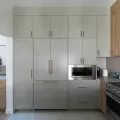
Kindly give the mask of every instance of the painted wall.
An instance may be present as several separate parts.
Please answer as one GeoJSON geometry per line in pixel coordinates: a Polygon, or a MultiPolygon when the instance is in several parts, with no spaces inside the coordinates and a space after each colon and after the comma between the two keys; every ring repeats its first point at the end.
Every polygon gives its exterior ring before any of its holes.
{"type": "Polygon", "coordinates": [[[6,36],[6,76],[7,74],[6,79],[6,113],[12,113],[13,111],[13,24],[12,24],[13,22],[12,17],[13,19],[12,12],[12,6],[10,1],[5,0],[1,2],[3,3],[1,4],[0,5],[0,35],[4,36],[5,38],[6,36]]]}
{"type": "Polygon", "coordinates": [[[107,58],[106,63],[106,65],[107,69],[111,72],[119,72],[120,74],[120,57],[113,57],[111,58],[107,58]]]}

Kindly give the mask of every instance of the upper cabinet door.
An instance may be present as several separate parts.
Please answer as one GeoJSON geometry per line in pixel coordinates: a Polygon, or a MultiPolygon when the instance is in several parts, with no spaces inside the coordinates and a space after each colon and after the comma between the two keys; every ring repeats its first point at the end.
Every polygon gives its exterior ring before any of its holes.
{"type": "Polygon", "coordinates": [[[68,69],[67,64],[67,39],[52,39],[51,42],[51,80],[67,80],[67,67],[68,69]]]}
{"type": "Polygon", "coordinates": [[[51,38],[67,38],[67,16],[51,16],[51,30],[52,34],[51,32],[51,38]]]}
{"type": "Polygon", "coordinates": [[[96,63],[96,39],[84,39],[83,42],[83,60],[84,58],[83,63],[86,64],[90,64],[91,66],[91,64],[95,65],[96,63]]]}
{"type": "Polygon", "coordinates": [[[86,39],[96,39],[97,34],[96,30],[97,31],[96,27],[97,29],[97,17],[95,16],[83,16],[83,37],[86,39]]]}
{"type": "Polygon", "coordinates": [[[49,34],[50,30],[50,16],[35,16],[34,19],[34,37],[37,38],[46,38],[50,37],[50,32],[49,34]]]}
{"type": "Polygon", "coordinates": [[[108,16],[98,16],[98,57],[110,57],[110,17],[108,16]]]}
{"type": "Polygon", "coordinates": [[[82,30],[82,16],[70,16],[69,19],[69,38],[81,38],[82,36],[81,32],[82,30]]]}
{"type": "Polygon", "coordinates": [[[15,37],[18,38],[27,38],[32,37],[32,33],[33,21],[33,17],[31,16],[15,16],[15,37]]]}
{"type": "Polygon", "coordinates": [[[50,80],[50,40],[48,39],[34,39],[34,80],[50,80]]]}

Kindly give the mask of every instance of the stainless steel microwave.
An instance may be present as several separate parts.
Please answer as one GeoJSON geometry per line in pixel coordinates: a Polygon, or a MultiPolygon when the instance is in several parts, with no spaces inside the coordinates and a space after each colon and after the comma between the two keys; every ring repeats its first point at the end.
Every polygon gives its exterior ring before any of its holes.
{"type": "Polygon", "coordinates": [[[96,71],[96,65],[69,65],[69,66],[68,70],[69,68],[68,76],[69,80],[96,80],[96,74],[97,76],[96,71]]]}

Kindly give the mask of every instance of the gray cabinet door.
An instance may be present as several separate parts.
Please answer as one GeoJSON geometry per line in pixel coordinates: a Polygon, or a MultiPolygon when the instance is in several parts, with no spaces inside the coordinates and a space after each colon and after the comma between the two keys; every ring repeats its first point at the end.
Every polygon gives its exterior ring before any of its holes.
{"type": "Polygon", "coordinates": [[[67,16],[51,16],[51,30],[52,32],[51,37],[54,38],[67,38],[67,25],[68,27],[67,22],[67,16]]]}
{"type": "Polygon", "coordinates": [[[67,81],[35,81],[35,109],[67,109],[67,81]]]}
{"type": "Polygon", "coordinates": [[[18,38],[28,38],[32,36],[31,31],[32,31],[33,23],[33,17],[31,16],[15,16],[15,37],[18,38]]]}
{"type": "Polygon", "coordinates": [[[50,16],[34,16],[34,37],[37,38],[49,38],[50,36],[49,37],[50,25],[50,16]]]}
{"type": "Polygon", "coordinates": [[[34,39],[34,80],[50,80],[50,39],[34,39]]]}
{"type": "Polygon", "coordinates": [[[67,80],[67,39],[51,39],[51,80],[67,80]]]}
{"type": "Polygon", "coordinates": [[[32,74],[33,66],[33,48],[32,39],[26,38],[21,39],[23,38],[19,39],[15,39],[15,66],[16,72],[15,70],[16,74],[16,91],[15,89],[16,97],[15,101],[16,103],[16,109],[33,109],[33,72],[32,74]]]}

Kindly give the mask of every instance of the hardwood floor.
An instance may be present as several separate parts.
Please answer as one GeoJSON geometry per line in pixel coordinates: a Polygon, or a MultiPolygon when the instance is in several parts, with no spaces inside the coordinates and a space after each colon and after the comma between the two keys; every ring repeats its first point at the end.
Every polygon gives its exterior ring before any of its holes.
{"type": "Polygon", "coordinates": [[[1,111],[0,112],[0,120],[8,120],[8,118],[12,115],[6,115],[5,112],[1,111]]]}

